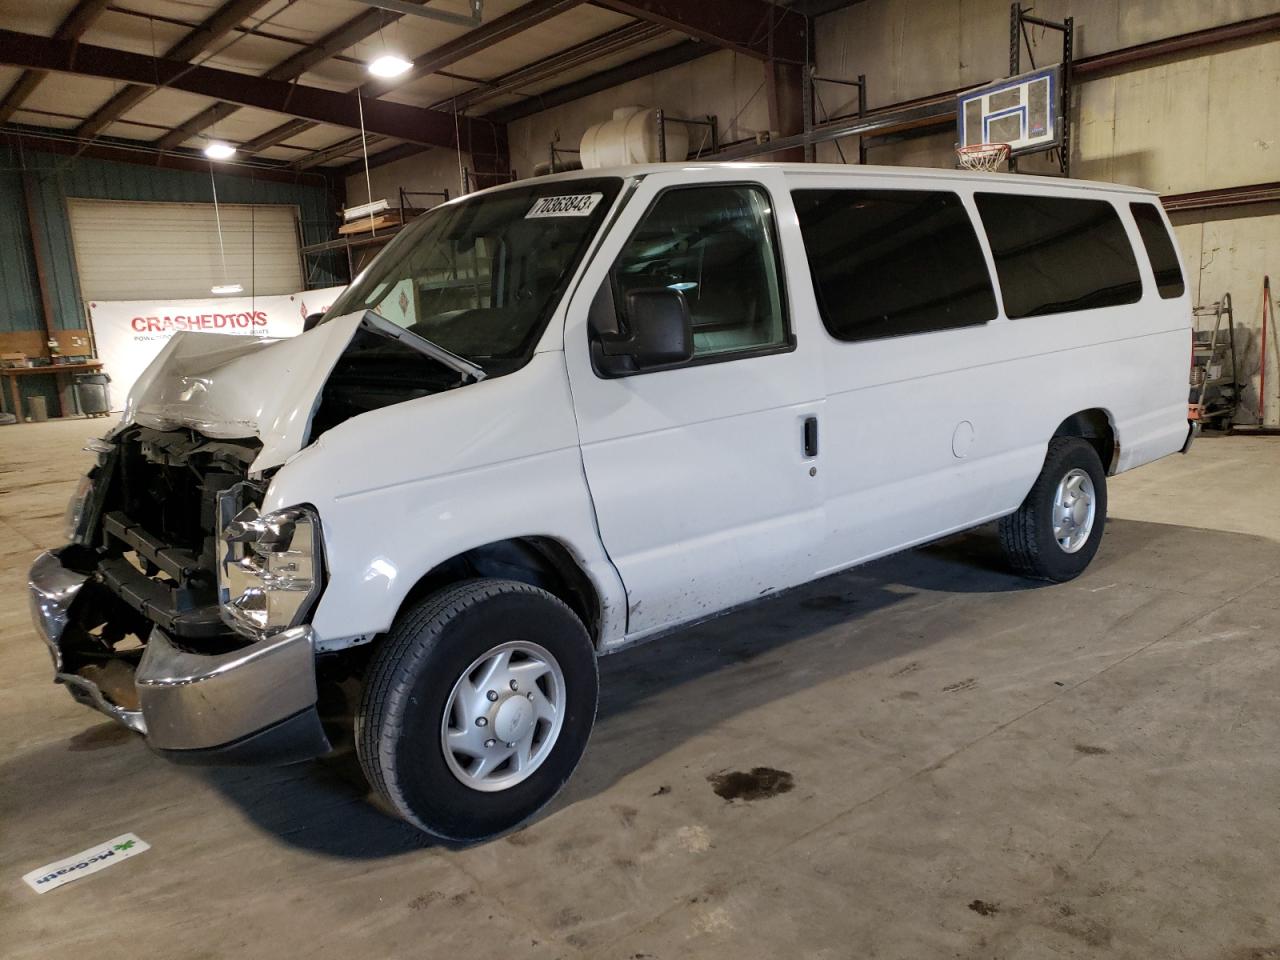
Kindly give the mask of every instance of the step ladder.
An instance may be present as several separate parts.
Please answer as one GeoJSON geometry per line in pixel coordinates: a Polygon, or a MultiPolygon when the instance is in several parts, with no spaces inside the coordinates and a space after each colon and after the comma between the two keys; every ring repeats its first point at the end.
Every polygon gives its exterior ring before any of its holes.
{"type": "Polygon", "coordinates": [[[1193,315],[1198,318],[1213,318],[1212,329],[1193,330],[1188,417],[1206,426],[1229,431],[1235,418],[1244,385],[1238,381],[1231,293],[1225,293],[1220,301],[1193,308],[1193,315]]]}

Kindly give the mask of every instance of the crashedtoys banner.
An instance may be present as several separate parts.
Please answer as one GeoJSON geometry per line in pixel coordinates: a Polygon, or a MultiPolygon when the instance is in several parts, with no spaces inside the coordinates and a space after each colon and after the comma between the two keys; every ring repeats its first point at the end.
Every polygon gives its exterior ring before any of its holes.
{"type": "Polygon", "coordinates": [[[326,310],[344,287],[330,287],[288,295],[164,301],[98,301],[90,303],[90,319],[98,355],[111,379],[110,396],[112,410],[121,409],[133,383],[177,331],[190,331],[277,338],[291,337],[301,333],[305,316],[326,310]]]}

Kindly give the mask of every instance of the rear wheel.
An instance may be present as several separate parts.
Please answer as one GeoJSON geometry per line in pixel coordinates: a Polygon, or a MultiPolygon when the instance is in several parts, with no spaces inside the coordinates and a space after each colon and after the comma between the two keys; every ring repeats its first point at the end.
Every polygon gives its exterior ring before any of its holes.
{"type": "Polygon", "coordinates": [[[999,524],[1001,545],[1012,567],[1025,576],[1063,583],[1078,576],[1088,565],[1097,551],[1103,532],[1107,503],[1106,476],[1096,450],[1085,440],[1073,437],[1059,437],[1051,440],[1042,471],[1018,511],[1002,519],[999,524]]]}
{"type": "Polygon", "coordinates": [[[356,722],[357,753],[366,776],[387,804],[415,826],[442,839],[464,843],[486,839],[520,825],[551,800],[568,779],[582,755],[594,721],[598,695],[595,653],[583,623],[555,596],[527,584],[498,580],[471,580],[440,590],[402,614],[372,661],[356,722]]]}

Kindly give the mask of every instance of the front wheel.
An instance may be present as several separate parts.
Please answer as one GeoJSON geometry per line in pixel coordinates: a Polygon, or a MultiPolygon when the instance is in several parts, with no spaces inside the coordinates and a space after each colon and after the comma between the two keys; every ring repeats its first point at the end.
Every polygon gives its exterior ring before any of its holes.
{"type": "Polygon", "coordinates": [[[389,806],[420,829],[447,841],[467,843],[489,838],[521,825],[552,799],[571,775],[584,751],[597,712],[598,680],[594,650],[584,625],[568,607],[550,593],[520,582],[474,579],[442,589],[403,613],[372,660],[356,722],[356,749],[366,777],[389,806]]]}
{"type": "Polygon", "coordinates": [[[1050,442],[1042,471],[1019,509],[999,522],[1000,541],[1007,559],[1015,571],[1029,577],[1064,583],[1078,576],[1088,565],[1097,551],[1103,533],[1107,504],[1106,475],[1096,451],[1086,440],[1073,437],[1057,437],[1050,442]]]}

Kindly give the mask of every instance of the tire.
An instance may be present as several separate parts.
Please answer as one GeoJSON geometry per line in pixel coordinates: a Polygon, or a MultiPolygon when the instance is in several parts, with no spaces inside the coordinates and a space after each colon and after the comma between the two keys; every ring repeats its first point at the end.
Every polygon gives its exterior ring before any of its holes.
{"type": "Polygon", "coordinates": [[[1019,509],[999,522],[1000,543],[1009,563],[1017,573],[1031,578],[1056,582],[1066,582],[1078,576],[1091,563],[1102,538],[1107,506],[1106,474],[1096,451],[1086,440],[1074,437],[1057,437],[1050,441],[1043,468],[1019,509]],[[1089,512],[1076,506],[1072,517],[1059,529],[1070,534],[1061,539],[1055,536],[1055,506],[1059,485],[1070,478],[1077,492],[1091,487],[1092,512],[1084,538],[1077,543],[1085,524],[1075,524],[1075,518],[1089,512]]]}
{"type": "MultiPolygon", "coordinates": [[[[439,839],[464,844],[492,838],[525,823],[556,795],[579,763],[594,723],[598,698],[598,675],[594,648],[582,622],[564,603],[546,591],[515,581],[482,579],[465,581],[440,590],[402,612],[371,661],[355,724],[356,749],[364,774],[385,803],[411,824],[439,839]],[[476,706],[476,726],[487,716],[481,734],[525,729],[518,724],[533,723],[532,732],[518,738],[531,744],[523,773],[512,760],[469,782],[466,765],[478,773],[481,760],[445,748],[445,737],[477,732],[458,719],[465,707],[476,706]],[[495,649],[514,647],[507,670],[496,684],[472,667],[497,664],[495,649]],[[516,675],[533,677],[542,658],[555,666],[517,692],[516,675]],[[540,712],[555,700],[555,682],[559,682],[558,721],[545,720],[540,712]],[[523,703],[507,702],[542,695],[532,722],[523,703]]],[[[493,763],[507,745],[486,737],[481,753],[495,752],[484,763],[493,763]]]]}

